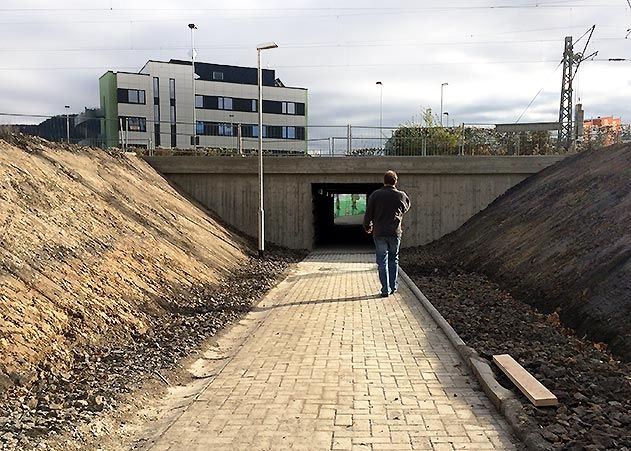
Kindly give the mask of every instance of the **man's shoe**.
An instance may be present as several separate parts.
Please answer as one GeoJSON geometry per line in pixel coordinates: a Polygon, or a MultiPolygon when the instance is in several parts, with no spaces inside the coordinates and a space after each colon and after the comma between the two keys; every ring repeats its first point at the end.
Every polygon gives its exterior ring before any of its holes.
{"type": "Polygon", "coordinates": [[[391,291],[390,294],[390,295],[394,295],[397,291],[397,289],[395,289],[391,291]]]}
{"type": "Polygon", "coordinates": [[[385,298],[389,297],[389,294],[388,293],[382,293],[379,295],[383,298],[385,298]]]}

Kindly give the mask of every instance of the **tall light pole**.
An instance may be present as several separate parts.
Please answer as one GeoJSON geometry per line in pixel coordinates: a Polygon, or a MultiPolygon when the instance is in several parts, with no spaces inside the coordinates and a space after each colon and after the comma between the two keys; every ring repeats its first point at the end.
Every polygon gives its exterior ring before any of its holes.
{"type": "Polygon", "coordinates": [[[277,48],[277,44],[273,42],[269,42],[257,45],[257,60],[258,82],[258,101],[257,105],[258,113],[258,139],[259,161],[259,169],[258,173],[259,183],[259,201],[258,224],[258,254],[261,259],[264,255],[264,196],[263,173],[263,107],[262,84],[261,55],[262,50],[277,48]]]}
{"type": "Polygon", "coordinates": [[[445,82],[441,84],[441,90],[440,109],[440,122],[441,128],[443,125],[443,103],[444,93],[443,93],[445,85],[446,86],[448,86],[448,84],[449,83],[445,82]]]}
{"type": "Polygon", "coordinates": [[[196,149],[197,145],[196,103],[195,80],[195,61],[196,53],[194,43],[194,32],[197,28],[195,24],[192,23],[187,25],[191,31],[191,50],[192,72],[192,110],[193,124],[192,141],[193,149],[196,149]]]}
{"type": "MultiPolygon", "coordinates": [[[[234,114],[229,114],[231,128],[230,126],[230,136],[236,136],[236,134],[234,131],[234,114]]],[[[232,138],[231,141],[232,143],[232,138]]],[[[236,146],[235,147],[236,149],[236,146]]]]}
{"type": "Polygon", "coordinates": [[[380,87],[380,105],[379,124],[380,129],[382,126],[382,116],[383,96],[383,84],[381,81],[377,81],[376,84],[377,85],[380,87]]]}
{"type": "Polygon", "coordinates": [[[65,105],[66,117],[66,134],[67,142],[69,145],[70,141],[69,122],[69,110],[70,106],[69,105],[65,105]]]}

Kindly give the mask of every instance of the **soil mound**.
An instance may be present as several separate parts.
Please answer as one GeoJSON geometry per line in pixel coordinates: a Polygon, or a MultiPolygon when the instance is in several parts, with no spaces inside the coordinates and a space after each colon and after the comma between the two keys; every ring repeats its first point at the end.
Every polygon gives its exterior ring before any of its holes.
{"type": "Polygon", "coordinates": [[[545,313],[557,312],[565,325],[575,330],[578,336],[586,336],[593,341],[607,343],[612,351],[626,361],[631,361],[631,145],[615,146],[574,155],[530,177],[507,192],[453,233],[434,243],[434,247],[470,271],[484,273],[522,299],[545,313]]]}
{"type": "Polygon", "coordinates": [[[217,286],[248,259],[248,247],[244,241],[181,196],[147,164],[135,156],[107,153],[101,150],[54,145],[43,140],[13,136],[0,143],[0,389],[17,384],[25,386],[38,378],[37,371],[47,368],[55,374],[63,374],[80,349],[126,341],[131,336],[142,334],[151,327],[152,319],[181,308],[174,299],[184,298],[180,293],[194,293],[196,287],[217,286]]]}

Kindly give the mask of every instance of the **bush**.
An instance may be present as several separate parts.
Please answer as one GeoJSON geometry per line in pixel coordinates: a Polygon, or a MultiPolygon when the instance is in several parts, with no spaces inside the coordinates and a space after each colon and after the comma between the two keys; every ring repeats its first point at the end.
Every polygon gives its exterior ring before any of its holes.
{"type": "Polygon", "coordinates": [[[19,133],[19,129],[12,125],[3,124],[5,125],[0,125],[0,139],[8,140],[10,138],[15,135],[19,133]]]}

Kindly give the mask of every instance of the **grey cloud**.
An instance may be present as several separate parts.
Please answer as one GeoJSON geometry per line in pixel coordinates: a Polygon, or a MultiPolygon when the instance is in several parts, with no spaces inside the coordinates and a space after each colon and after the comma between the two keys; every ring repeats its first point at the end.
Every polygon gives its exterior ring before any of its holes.
{"type": "MultiPolygon", "coordinates": [[[[439,108],[440,82],[448,81],[446,109],[457,122],[508,122],[516,118],[540,87],[545,89],[529,111],[526,120],[550,120],[558,115],[560,74],[548,75],[561,58],[564,35],[580,36],[591,23],[598,24],[593,49],[606,56],[629,56],[629,40],[609,38],[624,34],[630,23],[631,14],[622,7],[590,8],[577,1],[575,9],[539,8],[498,10],[448,9],[468,3],[449,1],[439,3],[440,11],[416,10],[436,3],[401,0],[387,5],[382,11],[348,10],[279,11],[290,4],[280,0],[270,0],[263,11],[258,1],[235,0],[230,5],[242,11],[194,11],[190,8],[212,8],[206,4],[168,0],[138,0],[132,7],[148,6],[149,11],[81,13],[27,13],[9,15],[6,21],[51,22],[53,24],[0,26],[0,51],[7,67],[98,67],[93,70],[74,70],[21,72],[0,71],[0,109],[18,112],[56,114],[68,103],[79,107],[98,104],[98,77],[109,68],[125,67],[138,71],[147,59],[186,58],[190,37],[186,23],[198,23],[197,39],[200,61],[255,66],[255,44],[276,39],[281,48],[265,53],[264,61],[288,85],[306,87],[310,90],[310,122],[314,124],[377,124],[379,111],[377,80],[384,81],[383,124],[394,125],[410,120],[423,107],[439,108]],[[103,49],[83,52],[1,52],[11,48],[53,49],[84,48],[103,49]],[[521,64],[516,62],[552,60],[553,64],[521,64]],[[160,11],[160,8],[185,8],[179,11],[160,11]],[[502,43],[510,40],[539,42],[523,43],[502,43]],[[474,63],[495,61],[501,64],[478,64],[474,63]]],[[[623,70],[604,65],[595,78],[588,67],[580,88],[591,113],[630,116],[631,83],[623,70]],[[616,93],[608,93],[602,79],[616,79],[616,93]]],[[[337,3],[300,0],[291,3],[292,8],[340,7],[337,3]]],[[[344,3],[344,7],[384,7],[383,3],[354,0],[344,3]]],[[[107,2],[94,2],[95,6],[129,7],[129,1],[111,0],[107,2]]],[[[54,4],[59,8],[83,6],[79,1],[61,0],[54,4]]],[[[19,7],[36,7],[42,3],[25,0],[19,7]]],[[[495,4],[489,0],[474,5],[495,4]]]]}

